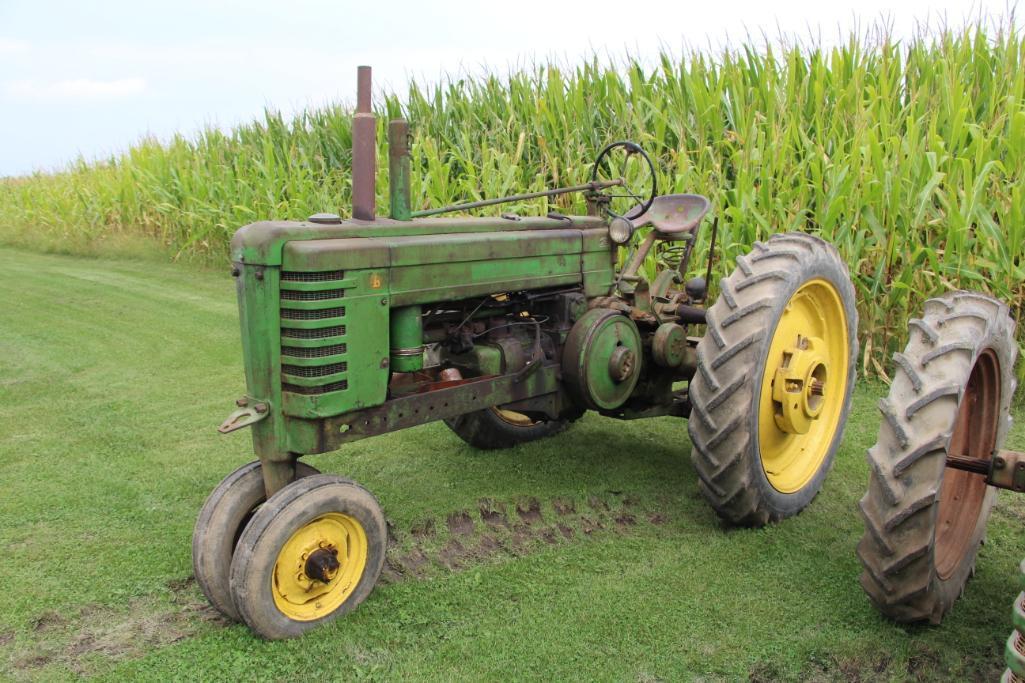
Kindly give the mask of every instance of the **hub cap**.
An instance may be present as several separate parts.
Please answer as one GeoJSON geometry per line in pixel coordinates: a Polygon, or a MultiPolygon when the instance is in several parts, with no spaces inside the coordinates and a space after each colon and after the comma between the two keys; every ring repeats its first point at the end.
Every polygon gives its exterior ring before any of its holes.
{"type": "Polygon", "coordinates": [[[816,475],[829,451],[842,415],[846,393],[849,352],[846,317],[839,294],[831,283],[820,278],[804,283],[789,300],[777,325],[770,344],[759,399],[759,450],[764,471],[770,484],[781,493],[793,493],[801,489],[816,475]]]}
{"type": "Polygon", "coordinates": [[[328,513],[308,523],[296,531],[283,546],[276,561],[272,588],[275,605],[285,616],[298,621],[310,621],[326,616],[339,608],[355,589],[364,571],[368,555],[368,542],[363,526],[354,518],[344,513],[328,513]]]}

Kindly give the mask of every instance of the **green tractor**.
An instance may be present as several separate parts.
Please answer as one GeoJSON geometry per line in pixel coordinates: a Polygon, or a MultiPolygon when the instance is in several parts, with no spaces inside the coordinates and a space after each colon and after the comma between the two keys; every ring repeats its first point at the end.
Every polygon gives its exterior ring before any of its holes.
{"type": "Polygon", "coordinates": [[[795,515],[819,492],[842,436],[854,387],[857,318],[849,272],[832,245],[805,233],[777,234],[737,259],[736,269],[721,281],[715,304],[705,307],[712,256],[701,274],[691,274],[691,254],[711,203],[696,194],[657,195],[654,162],[635,142],[614,142],[599,153],[586,184],[421,211],[410,208],[408,126],[402,119],[389,122],[389,218],[375,216],[375,118],[370,112],[370,70],[361,66],[353,135],[353,218],[318,213],[305,222],[260,222],[242,228],[233,237],[231,252],[238,294],[247,388],[220,431],[250,427],[257,460],[228,475],[209,496],[197,520],[193,539],[194,575],[213,607],[268,639],[294,637],[354,609],[371,593],[386,558],[386,520],[374,495],[352,480],[318,472],[299,458],[340,448],[353,441],[442,419],[465,442],[481,449],[505,448],[559,433],[588,410],[616,419],[674,416],[688,418],[692,458],[702,493],[720,516],[736,525],[759,526],[795,515]],[[587,215],[445,217],[440,214],[579,191],[586,199],[587,215]]]}

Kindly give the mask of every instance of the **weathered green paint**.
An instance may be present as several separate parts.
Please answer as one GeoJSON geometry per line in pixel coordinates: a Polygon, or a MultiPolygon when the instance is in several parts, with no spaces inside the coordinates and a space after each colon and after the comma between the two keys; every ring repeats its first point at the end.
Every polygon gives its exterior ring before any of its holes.
{"type": "Polygon", "coordinates": [[[627,400],[637,383],[640,373],[643,355],[642,341],[636,325],[632,320],[616,311],[603,308],[593,308],[577,321],[571,331],[564,350],[563,363],[568,388],[582,404],[597,410],[608,410],[618,408],[627,400]]]}
{"type": "Polygon", "coordinates": [[[605,229],[605,222],[599,217],[574,216],[566,219],[553,219],[542,217],[527,217],[517,220],[498,218],[431,218],[406,221],[378,218],[372,223],[361,221],[344,221],[337,225],[324,225],[307,222],[269,221],[250,224],[236,231],[231,243],[232,261],[250,264],[281,265],[283,249],[286,243],[342,238],[363,237],[379,238],[401,236],[417,236],[470,233],[517,232],[529,230],[588,229],[605,229]]]}
{"type": "Polygon", "coordinates": [[[396,372],[409,372],[418,371],[423,368],[423,333],[420,306],[413,305],[393,308],[391,312],[390,331],[391,369],[396,372]]]}
{"type": "Polygon", "coordinates": [[[382,403],[386,397],[389,369],[389,351],[388,347],[390,302],[386,269],[352,271],[337,269],[310,271],[294,270],[287,267],[282,270],[280,312],[282,408],[287,415],[310,418],[336,414],[382,403]],[[332,296],[308,301],[289,301],[294,292],[302,292],[298,296],[332,296]],[[318,316],[312,319],[295,319],[308,313],[318,316]],[[287,278],[318,278],[305,281],[287,278]]]}

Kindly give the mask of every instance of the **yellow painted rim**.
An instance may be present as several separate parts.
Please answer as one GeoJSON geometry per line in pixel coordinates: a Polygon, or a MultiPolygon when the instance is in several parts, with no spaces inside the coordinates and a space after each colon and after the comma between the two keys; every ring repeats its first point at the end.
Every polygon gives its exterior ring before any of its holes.
{"type": "Polygon", "coordinates": [[[491,408],[499,418],[510,425],[522,427],[528,427],[536,424],[535,420],[524,414],[515,411],[507,410],[497,407],[491,408]]]}
{"type": "Polygon", "coordinates": [[[789,300],[775,329],[766,360],[758,406],[758,443],[762,467],[770,484],[781,493],[794,493],[802,489],[818,472],[829,451],[841,420],[847,388],[849,355],[847,319],[840,295],[833,284],[823,279],[814,279],[802,284],[789,300]]]}
{"type": "Polygon", "coordinates": [[[317,518],[297,530],[282,547],[275,563],[272,588],[275,605],[288,618],[298,621],[311,621],[327,616],[339,608],[354,591],[365,569],[369,551],[366,532],[358,520],[344,513],[328,513],[317,518]],[[326,583],[306,576],[306,564],[311,554],[318,550],[337,551],[338,568],[326,583]]]}

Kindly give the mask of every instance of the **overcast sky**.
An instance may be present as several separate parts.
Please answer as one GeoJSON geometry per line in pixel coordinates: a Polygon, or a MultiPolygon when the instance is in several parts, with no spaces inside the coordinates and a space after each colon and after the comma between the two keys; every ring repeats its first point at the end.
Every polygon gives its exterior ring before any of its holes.
{"type": "Polygon", "coordinates": [[[464,2],[385,0],[180,0],[160,3],[141,0],[0,0],[0,177],[62,167],[80,154],[91,159],[123,150],[146,133],[165,138],[177,131],[192,134],[208,125],[226,126],[258,116],[266,106],[289,112],[327,101],[353,99],[356,65],[373,65],[376,86],[403,92],[410,76],[434,81],[440,74],[497,70],[536,59],[555,58],[569,65],[594,52],[652,57],[662,44],[673,51],[740,43],[746,34],[820,35],[822,43],[834,43],[839,33],[887,19],[897,36],[910,36],[923,21],[960,25],[983,12],[991,16],[1007,15],[1007,0],[718,0],[657,2],[646,0],[613,3],[607,13],[599,3],[522,0],[515,2],[464,2]]]}

